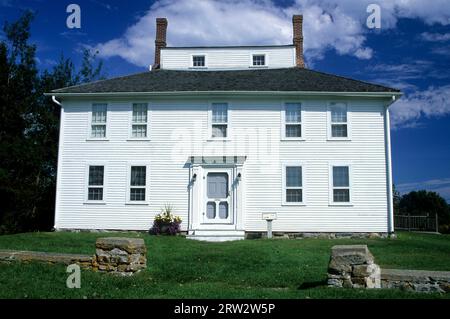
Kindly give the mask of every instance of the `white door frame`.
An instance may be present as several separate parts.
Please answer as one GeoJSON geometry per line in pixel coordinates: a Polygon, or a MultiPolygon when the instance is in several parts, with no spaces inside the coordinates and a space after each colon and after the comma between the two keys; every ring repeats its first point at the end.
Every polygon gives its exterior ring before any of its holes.
{"type": "Polygon", "coordinates": [[[234,210],[234,193],[233,184],[234,176],[233,171],[234,171],[233,167],[204,167],[203,185],[204,183],[203,192],[203,203],[201,211],[202,216],[200,220],[202,224],[234,224],[234,210]],[[213,199],[208,197],[208,173],[226,173],[228,176],[228,185],[227,196],[226,200],[228,204],[228,217],[225,219],[220,219],[219,214],[219,202],[226,201],[223,199],[213,199]],[[214,201],[216,205],[216,217],[212,220],[207,218],[207,203],[214,201]]]}
{"type": "Polygon", "coordinates": [[[190,193],[189,200],[190,201],[189,208],[188,230],[199,230],[203,229],[212,230],[244,230],[245,208],[245,177],[243,165],[206,165],[198,164],[190,166],[190,177],[188,187],[190,193]],[[203,223],[203,213],[206,208],[205,196],[206,180],[206,171],[218,171],[222,169],[230,170],[232,172],[230,176],[231,178],[230,186],[231,198],[230,216],[232,219],[230,224],[219,224],[203,223]]]}

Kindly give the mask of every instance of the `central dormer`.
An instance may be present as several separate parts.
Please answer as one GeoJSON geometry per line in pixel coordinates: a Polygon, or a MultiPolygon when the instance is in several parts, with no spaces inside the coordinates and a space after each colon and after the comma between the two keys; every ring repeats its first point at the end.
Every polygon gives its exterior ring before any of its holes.
{"type": "Polygon", "coordinates": [[[292,44],[286,46],[260,46],[206,47],[168,47],[161,49],[161,55],[160,68],[171,70],[225,70],[248,69],[281,68],[295,67],[295,48],[292,44]]]}
{"type": "Polygon", "coordinates": [[[201,71],[216,70],[241,70],[264,69],[300,67],[304,67],[303,50],[302,19],[302,15],[293,15],[293,43],[286,45],[242,46],[208,46],[186,47],[168,47],[166,44],[166,38],[168,22],[166,18],[157,18],[156,23],[155,56],[155,60],[154,69],[201,71]]]}

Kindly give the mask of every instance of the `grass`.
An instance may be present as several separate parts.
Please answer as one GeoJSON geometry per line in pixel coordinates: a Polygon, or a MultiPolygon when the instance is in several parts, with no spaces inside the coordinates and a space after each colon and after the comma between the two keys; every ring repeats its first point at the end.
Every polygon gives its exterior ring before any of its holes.
{"type": "MultiPolygon", "coordinates": [[[[131,278],[119,277],[83,270],[81,280],[81,289],[67,289],[65,283],[67,276],[64,266],[55,266],[37,263],[22,264],[18,263],[0,264],[0,298],[449,298],[445,295],[411,293],[395,290],[383,290],[337,289],[325,287],[327,265],[331,246],[338,244],[367,244],[381,267],[436,270],[450,270],[450,235],[442,235],[407,233],[399,233],[397,239],[369,239],[365,240],[349,239],[330,240],[314,239],[292,240],[248,240],[236,242],[210,243],[191,241],[181,237],[163,237],[134,233],[125,233],[130,237],[143,237],[148,248],[148,269],[131,278]]],[[[28,233],[24,234],[0,236],[0,249],[12,249],[90,254],[95,254],[94,244],[97,237],[125,235],[118,233],[28,233]]]]}

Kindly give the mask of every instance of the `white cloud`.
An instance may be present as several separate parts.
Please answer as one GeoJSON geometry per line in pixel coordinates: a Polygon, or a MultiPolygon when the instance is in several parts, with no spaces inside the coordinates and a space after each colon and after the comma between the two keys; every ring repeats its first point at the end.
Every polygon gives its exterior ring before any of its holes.
{"type": "Polygon", "coordinates": [[[358,58],[361,59],[369,59],[371,58],[373,54],[373,50],[370,48],[363,48],[365,49],[359,48],[361,49],[357,49],[354,55],[358,58]]]}
{"type": "Polygon", "coordinates": [[[444,42],[450,40],[450,33],[445,33],[443,34],[439,33],[435,33],[423,32],[425,33],[421,33],[421,39],[431,42],[444,42]]]}
{"type": "Polygon", "coordinates": [[[417,92],[401,98],[401,99],[391,106],[391,123],[393,128],[412,127],[419,125],[422,117],[430,118],[435,117],[440,117],[450,115],[450,85],[444,85],[446,86],[434,87],[429,87],[426,91],[417,92]]]}
{"type": "MultiPolygon", "coordinates": [[[[225,1],[209,0],[159,0],[153,4],[145,14],[133,25],[129,27],[121,37],[95,45],[102,57],[119,56],[137,66],[146,66],[152,63],[154,45],[155,17],[167,17],[169,21],[168,38],[169,45],[230,45],[287,44],[292,42],[292,33],[291,18],[294,13],[304,14],[305,56],[310,64],[321,58],[326,51],[332,49],[342,55],[350,55],[362,59],[371,59],[373,50],[365,45],[367,29],[365,23],[368,14],[365,9],[374,0],[298,0],[289,7],[279,7],[269,0],[229,0],[225,1]]],[[[382,30],[395,27],[397,20],[402,17],[422,19],[426,23],[450,24],[450,8],[446,0],[435,0],[432,4],[427,1],[405,0],[380,1],[382,20],[382,30]]]]}
{"type": "Polygon", "coordinates": [[[405,59],[404,63],[390,64],[392,63],[382,63],[374,65],[368,65],[365,69],[365,76],[375,83],[379,83],[399,89],[406,93],[411,93],[417,89],[417,87],[414,83],[425,78],[432,79],[437,79],[441,80],[450,78],[450,74],[441,71],[434,61],[424,60],[419,60],[409,61],[409,59],[405,59]]]}
{"type": "Polygon", "coordinates": [[[405,194],[415,190],[422,190],[424,189],[429,191],[433,191],[438,193],[450,203],[450,178],[443,178],[441,179],[436,179],[424,181],[408,183],[404,183],[396,185],[396,189],[402,194],[405,194]]]}
{"type": "Polygon", "coordinates": [[[394,78],[398,80],[406,80],[419,79],[423,78],[425,73],[429,75],[433,68],[435,64],[431,61],[423,60],[415,60],[408,63],[399,63],[395,64],[383,63],[367,67],[368,71],[373,73],[378,76],[382,75],[383,78],[388,79],[394,78]]]}
{"type": "Polygon", "coordinates": [[[450,56],[450,46],[444,46],[442,47],[433,48],[432,50],[432,53],[445,56],[450,56]]]}

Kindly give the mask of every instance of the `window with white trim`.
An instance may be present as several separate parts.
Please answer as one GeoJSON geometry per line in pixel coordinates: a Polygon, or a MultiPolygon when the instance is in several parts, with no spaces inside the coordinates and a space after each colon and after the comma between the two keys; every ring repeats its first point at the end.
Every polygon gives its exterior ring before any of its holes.
{"type": "Polygon", "coordinates": [[[285,122],[285,138],[302,138],[302,130],[301,107],[301,103],[285,103],[285,112],[284,116],[285,122]]]}
{"type": "Polygon", "coordinates": [[[228,103],[212,103],[211,128],[211,138],[226,138],[228,134],[228,103]]]}
{"type": "Polygon", "coordinates": [[[264,66],[266,65],[265,56],[264,54],[253,54],[252,57],[252,65],[255,66],[264,66]]]}
{"type": "Polygon", "coordinates": [[[148,103],[133,103],[132,110],[132,133],[131,131],[132,138],[147,138],[148,124],[147,125],[148,119],[148,103]]]}
{"type": "Polygon", "coordinates": [[[348,138],[348,124],[347,109],[347,105],[343,103],[332,103],[329,108],[330,109],[331,135],[332,138],[348,138]]]}
{"type": "Polygon", "coordinates": [[[205,56],[203,55],[195,55],[191,58],[193,59],[192,62],[193,67],[205,67],[206,65],[205,60],[205,56]]]}
{"type": "Polygon", "coordinates": [[[130,182],[129,201],[134,202],[142,202],[146,201],[146,176],[147,166],[131,166],[130,177],[130,182]]]}
{"type": "Polygon", "coordinates": [[[284,184],[285,189],[284,196],[285,196],[284,201],[287,203],[303,203],[303,191],[302,170],[302,166],[286,165],[285,168],[285,186],[284,184]]]}
{"type": "Polygon", "coordinates": [[[349,166],[343,166],[332,166],[332,187],[333,187],[332,191],[333,203],[350,203],[350,179],[349,166]]]}
{"type": "Polygon", "coordinates": [[[105,138],[106,136],[107,113],[107,104],[105,103],[95,103],[93,104],[92,104],[91,127],[91,138],[105,138]]]}
{"type": "Polygon", "coordinates": [[[88,201],[103,201],[104,189],[104,166],[95,165],[89,166],[88,179],[88,198],[87,196],[88,201]]]}

